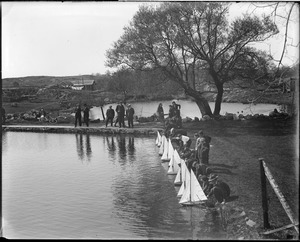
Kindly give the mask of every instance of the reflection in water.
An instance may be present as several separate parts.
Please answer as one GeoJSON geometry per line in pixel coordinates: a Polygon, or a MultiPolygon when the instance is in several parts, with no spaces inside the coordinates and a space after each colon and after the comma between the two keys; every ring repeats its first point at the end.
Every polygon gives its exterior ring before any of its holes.
{"type": "Polygon", "coordinates": [[[134,159],[135,157],[135,150],[134,141],[134,137],[128,137],[128,155],[133,157],[134,159]]]}
{"type": "Polygon", "coordinates": [[[163,167],[155,145],[152,138],[105,136],[91,135],[79,134],[75,135],[76,144],[74,141],[74,134],[48,134],[47,150],[39,150],[39,137],[44,135],[40,133],[20,133],[8,132],[7,137],[3,136],[3,141],[7,143],[4,165],[5,170],[4,175],[4,216],[8,222],[5,233],[18,238],[95,238],[154,239],[158,238],[167,239],[172,239],[215,238],[219,232],[214,228],[214,224],[218,224],[219,218],[218,214],[207,214],[195,207],[184,209],[179,203],[174,185],[174,175],[171,181],[163,167]],[[86,167],[79,162],[90,158],[91,160],[86,167]],[[29,138],[33,141],[30,147],[24,145],[29,138]],[[62,144],[71,144],[67,148],[62,144]],[[121,154],[126,161],[120,159],[121,154]],[[98,149],[93,149],[93,144],[98,149]],[[63,156],[64,162],[61,162],[63,156]]]}
{"type": "Polygon", "coordinates": [[[115,155],[116,147],[114,139],[114,136],[106,136],[106,141],[107,145],[106,145],[108,152],[109,156],[110,156],[112,161],[114,162],[115,160],[115,155]]]}
{"type": "Polygon", "coordinates": [[[117,136],[117,139],[119,151],[119,161],[120,163],[124,163],[125,165],[126,161],[126,154],[127,156],[126,143],[125,136],[119,135],[121,136],[117,136]]]}
{"type": "Polygon", "coordinates": [[[85,145],[83,142],[83,134],[79,133],[81,134],[75,134],[76,138],[76,144],[78,156],[81,161],[84,161],[86,156],[87,160],[88,161],[90,161],[91,160],[92,152],[90,140],[90,135],[88,134],[85,135],[85,145]],[[84,151],[85,148],[85,153],[84,151]]]}

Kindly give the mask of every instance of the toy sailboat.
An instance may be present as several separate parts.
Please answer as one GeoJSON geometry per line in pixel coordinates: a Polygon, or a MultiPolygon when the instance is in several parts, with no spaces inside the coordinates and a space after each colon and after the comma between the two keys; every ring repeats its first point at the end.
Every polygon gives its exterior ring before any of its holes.
{"type": "Polygon", "coordinates": [[[174,183],[175,186],[179,186],[182,185],[183,179],[184,181],[183,173],[184,167],[182,166],[186,166],[185,163],[185,161],[184,160],[180,158],[180,164],[181,164],[178,170],[177,174],[175,178],[174,183]]]}
{"type": "Polygon", "coordinates": [[[176,175],[178,172],[179,171],[180,157],[176,149],[175,149],[172,156],[170,161],[169,164],[169,169],[167,173],[170,175],[176,175]]]}
{"type": "Polygon", "coordinates": [[[190,172],[186,169],[186,173],[185,188],[181,198],[179,202],[182,205],[193,205],[205,203],[205,202],[207,199],[207,198],[192,169],[190,172]]]}
{"type": "Polygon", "coordinates": [[[168,154],[170,149],[169,150],[169,146],[170,140],[169,142],[167,138],[164,139],[163,149],[163,153],[161,159],[163,161],[169,161],[170,159],[168,154]]]}
{"type": "Polygon", "coordinates": [[[162,137],[159,132],[158,130],[157,132],[156,144],[159,148],[161,146],[162,142],[162,137]]]}
{"type": "MultiPolygon", "coordinates": [[[[187,183],[186,178],[188,173],[189,175],[189,173],[188,169],[184,160],[181,160],[181,175],[180,173],[181,177],[181,186],[178,192],[177,197],[181,197],[183,194],[187,186],[187,183]]],[[[177,177],[176,177],[174,182],[175,182],[177,177]]]]}
{"type": "Polygon", "coordinates": [[[164,147],[165,139],[166,139],[165,135],[162,135],[161,138],[161,144],[159,148],[159,155],[162,156],[164,151],[164,147]]]}

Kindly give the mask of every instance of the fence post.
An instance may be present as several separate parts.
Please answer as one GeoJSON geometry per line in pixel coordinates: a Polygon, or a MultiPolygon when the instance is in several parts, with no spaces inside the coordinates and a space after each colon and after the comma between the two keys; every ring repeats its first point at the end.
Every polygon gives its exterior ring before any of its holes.
{"type": "Polygon", "coordinates": [[[264,228],[270,228],[270,226],[268,216],[268,205],[267,192],[266,181],[266,177],[263,165],[263,158],[259,158],[260,170],[261,182],[262,200],[263,216],[264,228]]]}

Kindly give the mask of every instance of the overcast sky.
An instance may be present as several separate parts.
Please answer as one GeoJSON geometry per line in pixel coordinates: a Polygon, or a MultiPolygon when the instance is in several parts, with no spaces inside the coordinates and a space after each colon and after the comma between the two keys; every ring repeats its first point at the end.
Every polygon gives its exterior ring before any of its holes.
{"type": "MultiPolygon", "coordinates": [[[[104,75],[108,68],[104,67],[106,50],[112,47],[113,42],[117,41],[123,32],[123,27],[128,24],[138,9],[142,2],[2,2],[2,78],[45,75],[46,76],[65,76],[100,73],[104,75]]],[[[271,48],[272,53],[275,58],[279,59],[283,44],[283,40],[278,37],[272,40],[269,45],[264,44],[260,46],[265,49],[271,48]]],[[[288,49],[288,56],[284,60],[284,64],[290,64],[298,60],[299,56],[299,47],[288,49]]],[[[297,19],[290,27],[290,32],[293,36],[293,43],[297,43],[299,36],[299,14],[298,12],[297,19]]],[[[242,3],[237,6],[231,8],[230,15],[232,17],[239,15],[243,12],[248,10],[247,3],[242,3]]]]}

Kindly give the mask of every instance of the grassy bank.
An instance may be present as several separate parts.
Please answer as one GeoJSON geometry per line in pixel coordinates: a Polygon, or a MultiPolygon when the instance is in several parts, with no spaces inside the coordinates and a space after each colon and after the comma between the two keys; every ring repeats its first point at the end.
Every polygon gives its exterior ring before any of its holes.
{"type": "MultiPolygon", "coordinates": [[[[299,202],[299,160],[296,156],[297,142],[299,138],[296,131],[296,122],[292,120],[270,120],[226,121],[199,122],[198,125],[192,124],[186,124],[185,127],[188,131],[189,136],[192,137],[193,133],[200,129],[204,130],[206,134],[212,137],[210,156],[210,165],[214,172],[218,174],[220,179],[228,183],[232,191],[233,200],[226,205],[226,212],[227,230],[229,238],[259,239],[260,238],[286,239],[290,236],[296,236],[293,228],[267,236],[260,236],[259,232],[263,231],[263,224],[260,174],[258,158],[264,158],[281,191],[284,195],[296,218],[298,218],[299,214],[298,204],[299,202]],[[256,223],[253,227],[246,224],[248,218],[256,223]],[[245,211],[245,216],[234,218],[235,216],[243,213],[245,211]]],[[[277,197],[268,183],[269,209],[269,220],[272,228],[277,228],[291,223],[277,197]]]]}

